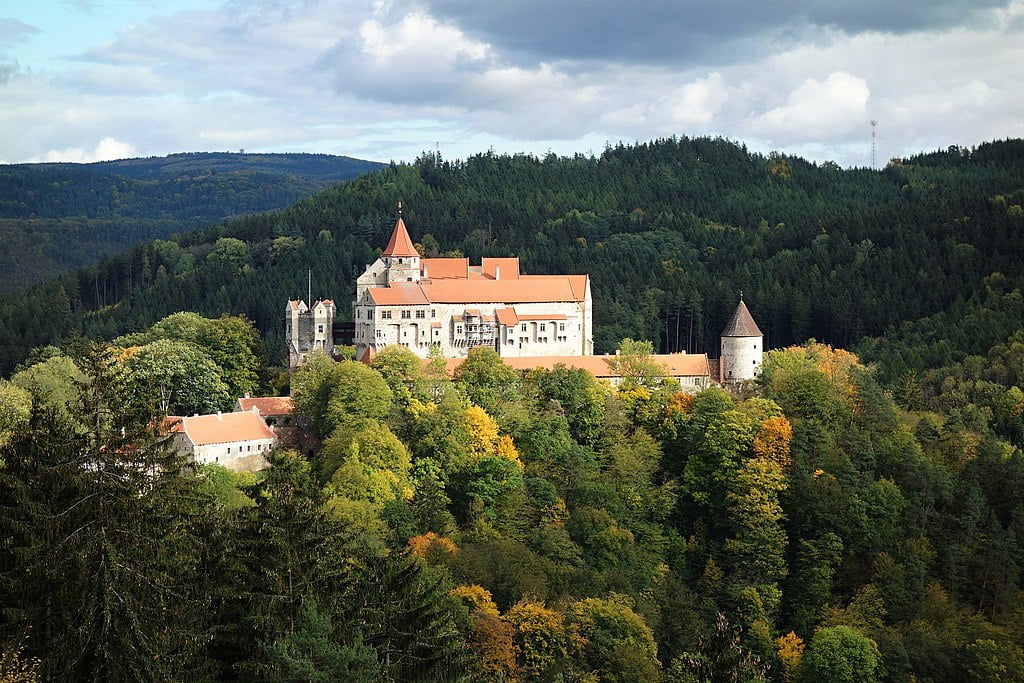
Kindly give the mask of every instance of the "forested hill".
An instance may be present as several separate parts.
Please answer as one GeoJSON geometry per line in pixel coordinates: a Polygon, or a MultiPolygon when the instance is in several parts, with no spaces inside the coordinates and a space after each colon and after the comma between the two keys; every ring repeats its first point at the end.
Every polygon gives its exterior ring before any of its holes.
{"type": "MultiPolygon", "coordinates": [[[[387,241],[399,199],[404,200],[406,225],[427,254],[458,252],[470,257],[520,255],[524,272],[589,272],[594,290],[597,352],[610,351],[622,337],[653,339],[662,350],[717,351],[717,337],[741,290],[772,348],[814,337],[846,348],[898,325],[980,302],[993,272],[1014,292],[1023,278],[1024,140],[1008,140],[895,160],[883,170],[843,169],[783,155],[761,156],[725,139],[670,139],[608,149],[598,157],[476,155],[461,163],[426,154],[411,165],[394,165],[316,194],[283,211],[242,218],[167,241],[157,241],[5,299],[0,303],[0,366],[7,373],[30,349],[76,330],[106,338],[144,328],[169,313],[186,309],[213,316],[228,312],[248,315],[264,333],[272,360],[283,352],[281,321],[285,299],[305,295],[307,267],[313,269],[314,295],[335,298],[346,315],[355,277],[387,241]]],[[[948,358],[987,351],[965,338],[948,358]]],[[[1021,321],[1003,318],[997,329],[1014,331],[1021,321]]]]}
{"type": "Polygon", "coordinates": [[[0,289],[8,290],[36,282],[75,268],[93,264],[103,255],[123,251],[135,243],[209,225],[227,218],[285,207],[329,185],[381,168],[382,164],[340,156],[301,154],[194,153],[83,164],[57,163],[0,166],[0,289]]]}

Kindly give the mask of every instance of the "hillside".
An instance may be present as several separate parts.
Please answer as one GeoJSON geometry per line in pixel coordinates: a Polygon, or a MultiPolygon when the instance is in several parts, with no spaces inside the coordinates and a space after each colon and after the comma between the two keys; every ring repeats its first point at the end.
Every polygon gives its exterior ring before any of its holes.
{"type": "Polygon", "coordinates": [[[409,230],[427,253],[458,251],[470,257],[520,255],[524,272],[587,272],[594,283],[596,351],[608,352],[624,337],[653,339],[661,350],[716,351],[716,338],[741,289],[773,348],[814,338],[846,347],[908,321],[937,314],[983,290],[985,277],[997,272],[1014,282],[1024,274],[1021,207],[1024,184],[1024,141],[990,142],[974,150],[952,149],[893,162],[884,171],[846,170],[779,155],[761,156],[727,140],[682,138],[608,149],[599,157],[547,157],[480,155],[453,163],[428,154],[410,165],[395,165],[319,193],[281,211],[238,219],[167,241],[150,244],[20,294],[6,297],[0,305],[0,366],[7,372],[33,347],[76,331],[106,338],[145,327],[170,312],[190,309],[210,316],[229,311],[249,316],[266,336],[269,357],[279,362],[282,345],[280,326],[284,300],[305,294],[307,268],[313,269],[314,295],[349,301],[354,277],[384,244],[393,225],[396,201],[404,199],[409,230]]]}
{"type": "Polygon", "coordinates": [[[211,224],[227,218],[282,208],[329,185],[381,167],[378,163],[330,155],[197,153],[83,164],[33,164],[0,166],[0,256],[4,265],[0,272],[0,290],[12,290],[94,262],[104,255],[122,252],[134,244],[211,224]]]}

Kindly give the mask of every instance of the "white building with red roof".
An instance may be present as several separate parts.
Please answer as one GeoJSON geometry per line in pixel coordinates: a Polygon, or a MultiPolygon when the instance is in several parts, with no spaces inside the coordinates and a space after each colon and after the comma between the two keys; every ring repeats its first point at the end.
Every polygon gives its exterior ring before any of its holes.
{"type": "Polygon", "coordinates": [[[257,411],[248,411],[199,415],[188,417],[167,417],[165,423],[175,449],[189,460],[198,464],[217,464],[236,471],[258,471],[270,467],[266,456],[277,446],[277,437],[257,411]]]}
{"type": "Polygon", "coordinates": [[[382,255],[357,279],[353,312],[357,358],[366,361],[386,346],[400,344],[424,358],[435,345],[445,357],[463,357],[475,346],[489,346],[505,357],[562,356],[590,355],[593,351],[591,286],[588,275],[528,275],[521,273],[518,258],[483,258],[480,265],[472,266],[466,258],[421,258],[400,216],[382,255]]]}

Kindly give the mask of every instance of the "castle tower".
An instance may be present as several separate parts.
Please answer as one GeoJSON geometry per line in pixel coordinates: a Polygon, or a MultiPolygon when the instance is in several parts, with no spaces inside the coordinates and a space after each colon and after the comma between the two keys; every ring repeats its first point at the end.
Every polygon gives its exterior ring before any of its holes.
{"type": "Polygon", "coordinates": [[[288,362],[289,370],[293,371],[303,364],[307,355],[315,350],[321,350],[330,355],[334,353],[333,334],[332,328],[335,315],[335,307],[332,300],[326,299],[314,303],[310,309],[303,300],[287,301],[285,316],[285,335],[288,352],[288,362]]]}
{"type": "Polygon", "coordinates": [[[391,238],[381,256],[384,265],[387,269],[387,277],[388,285],[399,282],[420,282],[420,257],[409,235],[401,215],[396,222],[391,238]]]}
{"type": "Polygon", "coordinates": [[[721,334],[721,379],[725,382],[738,382],[752,380],[760,375],[763,356],[763,335],[751,315],[741,296],[739,303],[733,315],[721,334]]]}

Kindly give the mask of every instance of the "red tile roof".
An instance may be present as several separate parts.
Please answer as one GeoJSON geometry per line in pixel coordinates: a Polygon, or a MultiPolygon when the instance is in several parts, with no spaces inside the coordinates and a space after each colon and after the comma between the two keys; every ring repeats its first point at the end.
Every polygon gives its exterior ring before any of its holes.
{"type": "Polygon", "coordinates": [[[467,279],[469,271],[469,258],[427,258],[421,260],[421,269],[426,279],[467,279]]]}
{"type": "Polygon", "coordinates": [[[422,283],[396,283],[388,287],[372,287],[367,290],[376,305],[419,305],[431,303],[515,303],[578,302],[585,299],[587,275],[569,275],[565,276],[525,276],[511,280],[433,280],[422,283]]]}
{"type": "Polygon", "coordinates": [[[496,309],[495,313],[500,324],[507,327],[513,327],[517,325],[519,321],[518,316],[514,308],[508,307],[506,308],[496,309]]]}
{"type": "Polygon", "coordinates": [[[260,416],[252,412],[244,411],[232,413],[222,413],[207,415],[168,418],[171,433],[184,433],[194,445],[203,445],[262,439],[272,439],[276,436],[260,416]]]}
{"type": "Polygon", "coordinates": [[[481,267],[482,273],[492,279],[517,279],[520,277],[518,256],[511,258],[482,258],[481,263],[481,267]],[[496,269],[500,268],[500,272],[496,269]]]}
{"type": "Polygon", "coordinates": [[[382,255],[396,257],[418,257],[419,253],[417,252],[409,235],[403,220],[399,218],[396,223],[392,234],[387,246],[382,255]]]}
{"type": "Polygon", "coordinates": [[[261,416],[277,416],[290,414],[294,410],[294,405],[291,397],[247,397],[239,398],[236,403],[236,411],[250,411],[255,407],[261,416]]]}
{"type": "MultiPolygon", "coordinates": [[[[503,357],[502,361],[509,367],[519,370],[529,370],[537,368],[552,369],[557,365],[586,370],[597,378],[608,378],[617,376],[610,365],[615,355],[596,355],[594,356],[546,356],[524,357],[503,357]]],[[[703,377],[711,375],[707,354],[655,354],[650,358],[662,367],[666,375],[674,377],[703,377]]],[[[455,369],[465,361],[461,358],[446,359],[446,365],[449,375],[453,374],[455,369]]]]}
{"type": "Polygon", "coordinates": [[[417,305],[430,303],[430,299],[426,297],[423,287],[416,283],[396,283],[389,287],[370,287],[367,291],[376,305],[417,305]]]}

